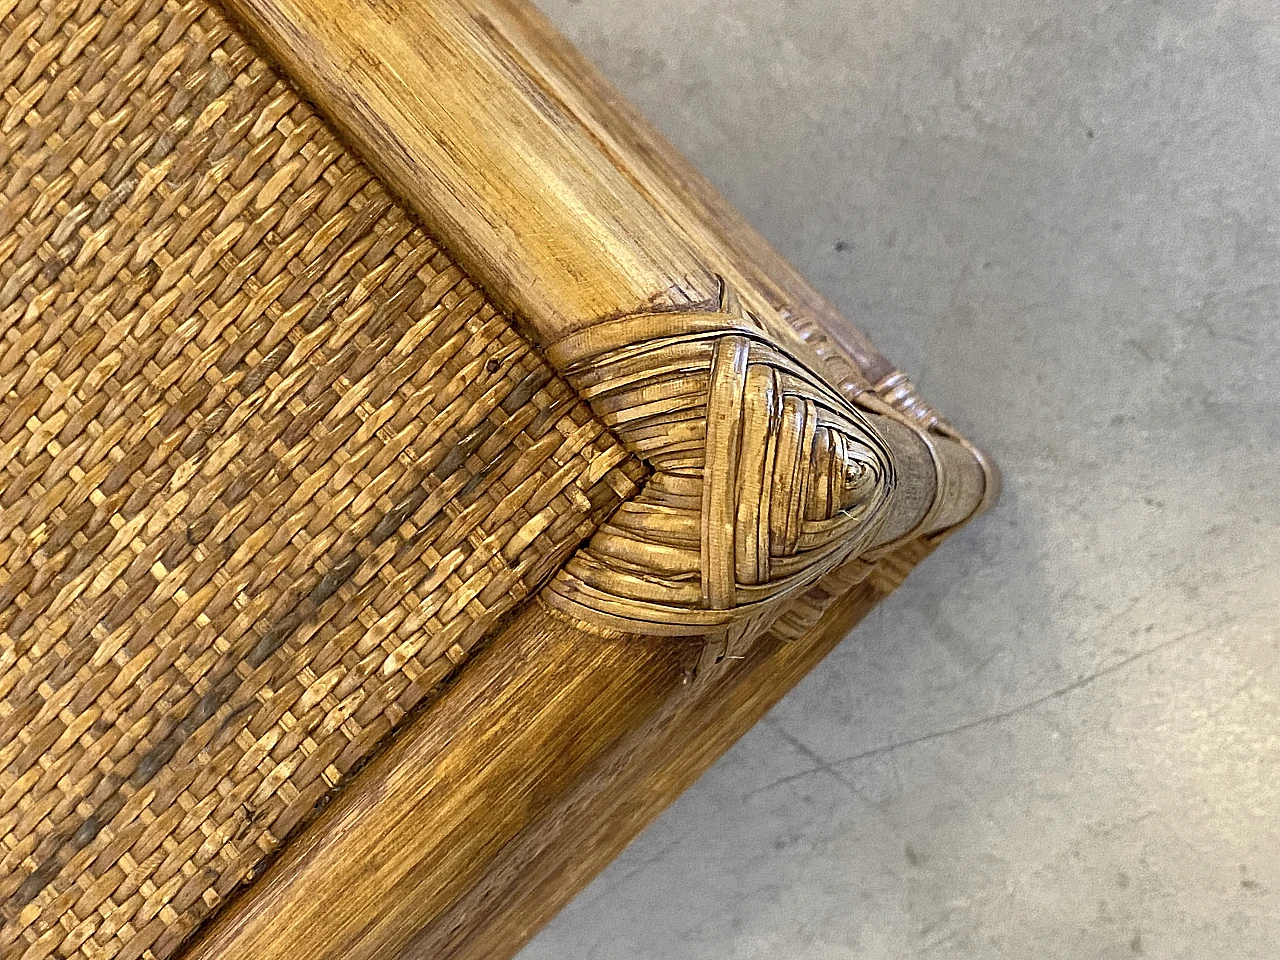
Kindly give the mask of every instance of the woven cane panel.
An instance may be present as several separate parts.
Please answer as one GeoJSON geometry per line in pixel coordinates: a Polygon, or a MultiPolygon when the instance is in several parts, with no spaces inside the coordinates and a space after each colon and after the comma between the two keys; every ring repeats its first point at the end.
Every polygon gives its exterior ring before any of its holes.
{"type": "Polygon", "coordinates": [[[0,957],[167,957],[460,662],[495,623],[547,578],[639,481],[641,470],[511,325],[218,14],[199,2],[0,2],[0,764],[0,957]]]}

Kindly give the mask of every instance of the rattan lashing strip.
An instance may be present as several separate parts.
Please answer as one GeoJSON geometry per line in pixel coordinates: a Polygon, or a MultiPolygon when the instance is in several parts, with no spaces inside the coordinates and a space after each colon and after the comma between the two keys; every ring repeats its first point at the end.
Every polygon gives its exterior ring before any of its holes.
{"type": "Polygon", "coordinates": [[[166,957],[472,649],[501,616],[541,582],[635,485],[641,470],[531,347],[261,59],[205,2],[0,2],[0,744],[0,956],[166,957]]]}

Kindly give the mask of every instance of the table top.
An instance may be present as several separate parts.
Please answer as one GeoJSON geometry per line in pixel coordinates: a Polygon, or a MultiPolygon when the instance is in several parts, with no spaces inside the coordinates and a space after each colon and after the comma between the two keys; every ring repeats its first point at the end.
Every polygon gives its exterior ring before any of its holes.
{"type": "Polygon", "coordinates": [[[270,0],[230,3],[235,22],[204,1],[68,6],[28,0],[4,8],[3,204],[0,208],[0,468],[0,786],[0,956],[253,957],[362,956],[468,935],[458,950],[511,952],[572,888],[544,883],[517,897],[557,856],[582,851],[580,883],[804,672],[842,626],[863,615],[943,538],[996,496],[991,464],[645,131],[523,6],[442,0],[413,9],[270,0]]]}

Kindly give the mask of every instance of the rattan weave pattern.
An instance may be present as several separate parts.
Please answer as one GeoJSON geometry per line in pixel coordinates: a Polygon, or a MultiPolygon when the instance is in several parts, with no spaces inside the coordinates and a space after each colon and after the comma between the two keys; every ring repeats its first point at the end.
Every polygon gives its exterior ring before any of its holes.
{"type": "Polygon", "coordinates": [[[193,0],[0,0],[0,922],[0,957],[166,957],[460,661],[495,622],[543,581],[640,480],[641,468],[485,297],[215,11],[193,0]]]}

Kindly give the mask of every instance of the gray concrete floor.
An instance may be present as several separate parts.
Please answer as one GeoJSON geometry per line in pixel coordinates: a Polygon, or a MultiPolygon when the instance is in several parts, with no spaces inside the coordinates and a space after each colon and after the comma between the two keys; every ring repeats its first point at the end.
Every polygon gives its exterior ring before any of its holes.
{"type": "Polygon", "coordinates": [[[1274,0],[828,0],[543,0],[549,15],[805,274],[1002,464],[1007,488],[998,509],[949,542],[528,947],[521,960],[997,958],[1273,958],[1280,957],[1280,306],[1280,28],[1274,0]]]}

